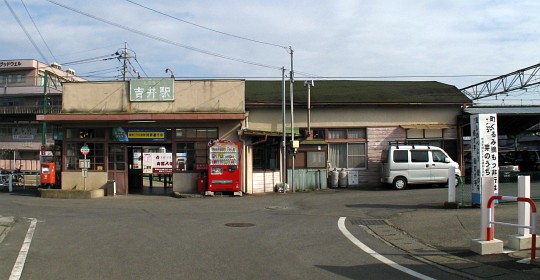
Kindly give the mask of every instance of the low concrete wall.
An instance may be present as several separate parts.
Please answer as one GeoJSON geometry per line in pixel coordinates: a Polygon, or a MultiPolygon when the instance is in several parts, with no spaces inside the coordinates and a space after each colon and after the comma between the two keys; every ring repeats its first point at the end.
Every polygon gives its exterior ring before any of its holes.
{"type": "Polygon", "coordinates": [[[173,190],[174,192],[185,193],[197,193],[197,183],[198,173],[174,173],[173,176],[173,190]]]}
{"type": "MultiPolygon", "coordinates": [[[[61,186],[62,190],[84,190],[84,179],[82,176],[82,171],[76,172],[62,172],[61,186]]],[[[107,180],[107,172],[88,172],[88,176],[86,179],[86,190],[91,190],[102,189],[106,188],[107,180]]]]}
{"type": "Polygon", "coordinates": [[[87,199],[103,197],[104,195],[104,190],[102,189],[90,190],[86,191],[80,190],[73,190],[51,189],[39,189],[40,197],[45,198],[49,198],[72,199],[87,199]]]}

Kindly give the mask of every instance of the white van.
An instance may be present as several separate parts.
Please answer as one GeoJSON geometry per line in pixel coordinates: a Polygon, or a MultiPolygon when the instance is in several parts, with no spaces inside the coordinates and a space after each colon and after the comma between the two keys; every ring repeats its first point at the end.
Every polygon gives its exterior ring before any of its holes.
{"type": "Polygon", "coordinates": [[[450,158],[445,151],[438,147],[433,146],[411,145],[401,145],[391,144],[387,151],[383,151],[381,178],[381,183],[391,184],[395,189],[400,190],[405,189],[408,184],[448,184],[449,167],[455,167],[456,179],[456,186],[459,182],[460,171],[459,165],[450,158]]]}

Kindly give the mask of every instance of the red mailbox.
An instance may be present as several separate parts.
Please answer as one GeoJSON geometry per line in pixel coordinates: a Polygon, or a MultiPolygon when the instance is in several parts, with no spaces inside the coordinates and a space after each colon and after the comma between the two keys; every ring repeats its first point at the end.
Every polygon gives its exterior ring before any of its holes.
{"type": "Polygon", "coordinates": [[[41,185],[43,186],[47,185],[52,186],[56,184],[56,172],[55,163],[53,162],[45,162],[41,164],[41,171],[40,175],[41,185]]]}

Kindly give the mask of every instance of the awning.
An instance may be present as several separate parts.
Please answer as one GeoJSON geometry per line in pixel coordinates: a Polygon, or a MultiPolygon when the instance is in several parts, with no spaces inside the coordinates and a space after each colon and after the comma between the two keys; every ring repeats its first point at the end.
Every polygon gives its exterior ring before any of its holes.
{"type": "Polygon", "coordinates": [[[66,113],[62,114],[43,114],[35,116],[37,121],[54,122],[84,121],[93,122],[100,122],[123,121],[134,122],[141,121],[139,122],[150,121],[202,121],[225,120],[243,120],[246,118],[246,114],[242,113],[172,113],[163,114],[155,113],[121,114],[69,114],[66,113]]]}
{"type": "MultiPolygon", "coordinates": [[[[243,135],[256,136],[280,136],[284,135],[282,131],[273,131],[257,130],[247,129],[243,129],[242,131],[243,135]]],[[[290,128],[286,128],[286,136],[290,136],[291,134],[291,130],[290,128]]],[[[295,136],[300,134],[299,133],[299,128],[295,128],[294,131],[295,136]]]]}
{"type": "Polygon", "coordinates": [[[409,125],[401,125],[399,126],[405,129],[445,129],[453,127],[455,125],[443,124],[413,124],[409,125]]]}

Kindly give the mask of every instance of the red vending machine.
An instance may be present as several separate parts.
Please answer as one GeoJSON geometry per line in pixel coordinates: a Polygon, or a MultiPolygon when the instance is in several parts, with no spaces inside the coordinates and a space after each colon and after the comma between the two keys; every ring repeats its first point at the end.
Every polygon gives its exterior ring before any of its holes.
{"type": "Polygon", "coordinates": [[[240,143],[227,141],[214,140],[209,143],[209,153],[208,176],[208,190],[207,194],[211,195],[215,192],[234,192],[234,195],[242,195],[240,178],[241,180],[240,159],[240,143]]]}

